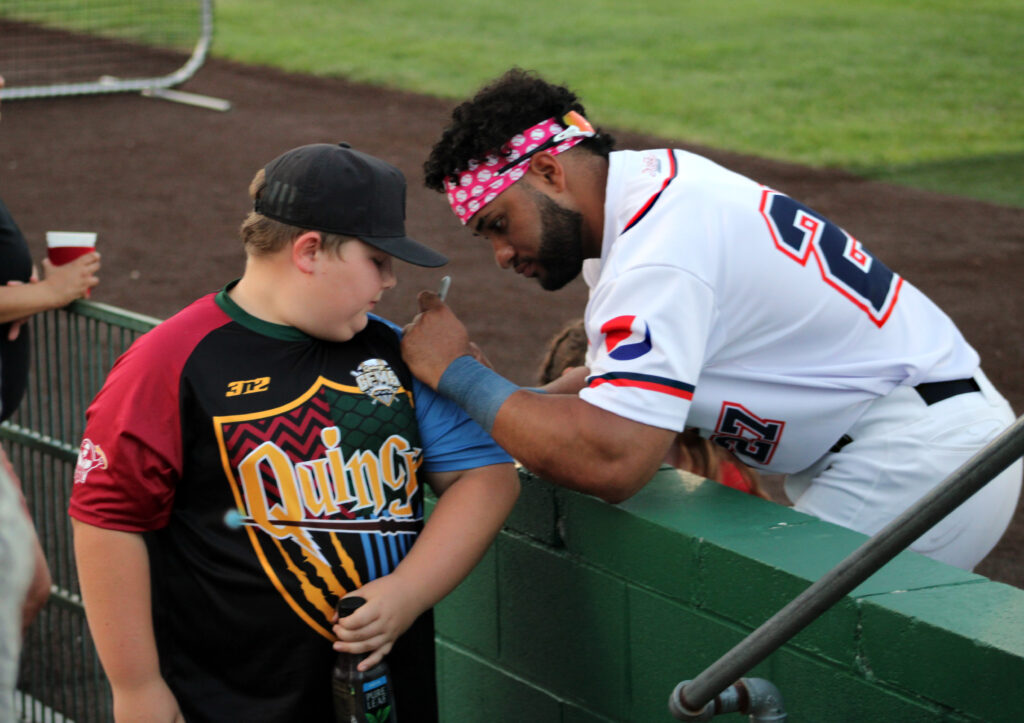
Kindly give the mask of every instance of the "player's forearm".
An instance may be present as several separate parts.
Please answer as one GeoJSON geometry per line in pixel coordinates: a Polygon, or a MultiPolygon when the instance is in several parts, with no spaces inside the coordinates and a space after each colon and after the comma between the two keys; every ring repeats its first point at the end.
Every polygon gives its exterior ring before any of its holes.
{"type": "Polygon", "coordinates": [[[407,581],[407,586],[418,598],[420,612],[432,607],[459,584],[472,570],[482,557],[502,526],[515,503],[519,492],[518,474],[512,464],[500,464],[473,469],[464,473],[441,493],[434,508],[415,544],[395,572],[407,581]]]}
{"type": "MultiPolygon", "coordinates": [[[[553,482],[575,489],[604,496],[609,482],[614,487],[626,482],[623,476],[639,468],[632,460],[638,451],[618,430],[627,421],[584,403],[577,396],[533,392],[522,389],[465,354],[453,360],[439,377],[437,390],[457,403],[505,449],[529,468],[553,482]]],[[[607,491],[616,496],[614,489],[607,491]]]]}
{"type": "Polygon", "coordinates": [[[76,560],[88,624],[105,672],[116,692],[138,690],[161,682],[152,620],[148,553],[141,535],[100,528],[72,519],[76,560]]]}
{"type": "Polygon", "coordinates": [[[672,431],[658,429],[627,420],[593,406],[574,395],[537,394],[522,390],[510,396],[502,405],[490,433],[499,444],[530,470],[547,481],[613,502],[619,502],[631,496],[644,486],[658,468],[674,435],[672,431]]]}

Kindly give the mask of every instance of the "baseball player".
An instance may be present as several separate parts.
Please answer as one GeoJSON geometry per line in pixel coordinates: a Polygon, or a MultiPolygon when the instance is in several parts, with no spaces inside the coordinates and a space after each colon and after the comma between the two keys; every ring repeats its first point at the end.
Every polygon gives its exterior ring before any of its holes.
{"type": "Polygon", "coordinates": [[[70,501],[77,563],[89,625],[113,690],[116,720],[332,722],[331,670],[337,650],[368,654],[361,667],[368,670],[387,653],[403,720],[437,720],[431,607],[468,573],[497,532],[516,498],[519,480],[509,457],[455,405],[414,380],[400,357],[398,328],[371,313],[384,292],[396,285],[392,257],[423,266],[440,266],[446,258],[404,235],[405,180],[396,167],[344,145],[316,144],[290,150],[259,171],[250,189],[255,207],[241,227],[248,260],[243,277],[188,307],[138,340],[118,361],[89,409],[70,501]],[[333,617],[336,600],[356,590],[368,603],[339,623],[333,617]],[[430,484],[440,499],[424,525],[423,485],[430,484]]]}
{"type": "MultiPolygon", "coordinates": [[[[403,340],[403,354],[416,376],[460,403],[521,463],[555,483],[619,502],[646,484],[677,433],[689,425],[761,471],[789,474],[786,489],[797,510],[872,535],[948,475],[1013,421],[1012,411],[979,368],[979,358],[944,312],[847,232],[800,201],[678,148],[612,152],[613,138],[593,128],[573,92],[515,68],[459,106],[425,165],[427,186],[444,193],[459,221],[492,244],[497,264],[556,290],[582,272],[591,292],[585,314],[589,375],[561,381],[546,394],[519,389],[465,354],[466,330],[429,291],[420,295],[421,311],[403,340]]],[[[970,570],[990,551],[1009,524],[1022,483],[1019,461],[913,544],[913,550],[970,570]]]]}

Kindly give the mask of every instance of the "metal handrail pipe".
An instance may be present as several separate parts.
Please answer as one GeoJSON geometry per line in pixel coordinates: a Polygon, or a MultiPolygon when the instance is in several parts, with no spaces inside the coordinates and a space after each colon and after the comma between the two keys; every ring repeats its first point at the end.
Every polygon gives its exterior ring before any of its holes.
{"type": "Polygon", "coordinates": [[[672,691],[683,710],[700,711],[719,694],[855,588],[1017,460],[1024,455],[1024,415],[941,483],[863,544],[689,683],[672,691]]]}

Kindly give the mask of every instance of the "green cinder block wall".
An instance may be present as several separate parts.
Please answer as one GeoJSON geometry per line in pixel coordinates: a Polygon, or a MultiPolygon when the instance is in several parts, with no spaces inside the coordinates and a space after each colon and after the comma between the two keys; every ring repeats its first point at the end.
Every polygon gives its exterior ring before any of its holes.
{"type": "MultiPolygon", "coordinates": [[[[521,470],[522,494],[502,533],[472,575],[437,607],[438,671],[442,720],[448,723],[592,723],[608,721],[672,721],[666,702],[678,682],[693,678],[861,544],[865,536],[666,467],[638,495],[619,506],[557,488],[521,470]]],[[[781,690],[790,722],[1024,721],[1024,591],[904,551],[747,675],[769,679],[781,690]]],[[[740,722],[747,717],[731,713],[715,720],[740,722]]]]}

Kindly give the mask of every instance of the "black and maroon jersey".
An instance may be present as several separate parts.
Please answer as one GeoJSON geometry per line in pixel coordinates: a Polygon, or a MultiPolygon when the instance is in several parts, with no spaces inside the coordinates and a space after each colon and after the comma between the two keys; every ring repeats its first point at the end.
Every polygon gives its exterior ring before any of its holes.
{"type": "MultiPolygon", "coordinates": [[[[350,342],[329,342],[251,317],[233,303],[226,291],[201,299],[138,340],[117,362],[89,409],[69,513],[83,522],[110,529],[145,533],[151,565],[154,619],[162,670],[188,720],[330,721],[331,616],[337,597],[393,570],[408,552],[423,524],[422,470],[449,471],[511,461],[458,407],[414,380],[401,359],[397,327],[375,317],[350,342]]],[[[433,671],[406,670],[398,645],[390,657],[401,707],[402,676],[426,677],[433,696],[433,671]]],[[[432,666],[432,630],[416,632],[421,644],[407,655],[432,666]]]]}

